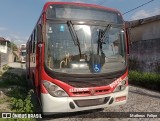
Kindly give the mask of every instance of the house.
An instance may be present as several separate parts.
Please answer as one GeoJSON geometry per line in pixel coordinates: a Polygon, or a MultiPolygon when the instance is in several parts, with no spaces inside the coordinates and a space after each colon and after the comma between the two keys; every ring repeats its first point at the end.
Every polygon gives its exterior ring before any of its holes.
{"type": "Polygon", "coordinates": [[[130,63],[130,67],[140,71],[147,72],[160,72],[160,15],[156,15],[158,16],[153,16],[151,17],[133,21],[127,22],[126,21],[127,32],[129,36],[130,50],[130,58],[131,62],[130,63]]]}
{"type": "Polygon", "coordinates": [[[10,41],[5,39],[2,37],[0,37],[0,52],[3,53],[7,53],[8,49],[8,44],[10,41]]]}

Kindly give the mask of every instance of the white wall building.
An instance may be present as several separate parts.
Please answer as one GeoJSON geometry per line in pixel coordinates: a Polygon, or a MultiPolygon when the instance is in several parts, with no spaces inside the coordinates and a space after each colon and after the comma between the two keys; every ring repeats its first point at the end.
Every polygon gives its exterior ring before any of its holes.
{"type": "Polygon", "coordinates": [[[0,52],[3,53],[7,53],[8,47],[7,46],[9,41],[4,39],[5,38],[0,37],[0,52]]]}

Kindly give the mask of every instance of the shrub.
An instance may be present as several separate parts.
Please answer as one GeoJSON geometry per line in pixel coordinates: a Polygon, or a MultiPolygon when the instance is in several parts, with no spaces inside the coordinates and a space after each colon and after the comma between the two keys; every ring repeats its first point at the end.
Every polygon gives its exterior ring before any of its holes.
{"type": "Polygon", "coordinates": [[[2,69],[5,71],[9,69],[10,67],[6,64],[2,66],[4,67],[2,69]]]}
{"type": "MultiPolygon", "coordinates": [[[[14,93],[17,95],[16,97],[12,97],[11,100],[11,109],[14,111],[22,113],[33,113],[33,105],[31,101],[31,91],[29,91],[26,97],[25,93],[22,98],[22,95],[21,97],[22,94],[18,94],[14,93]]],[[[16,92],[18,91],[14,91],[12,92],[16,92]]]]}
{"type": "Polygon", "coordinates": [[[144,72],[134,71],[130,71],[129,74],[129,83],[141,86],[147,88],[160,91],[160,74],[152,73],[144,72]]]}
{"type": "Polygon", "coordinates": [[[27,83],[27,82],[24,76],[19,76],[16,74],[8,72],[7,72],[3,73],[3,74],[1,78],[1,80],[2,80],[4,81],[0,81],[0,87],[4,87],[11,86],[15,85],[18,86],[26,87],[27,83]]]}

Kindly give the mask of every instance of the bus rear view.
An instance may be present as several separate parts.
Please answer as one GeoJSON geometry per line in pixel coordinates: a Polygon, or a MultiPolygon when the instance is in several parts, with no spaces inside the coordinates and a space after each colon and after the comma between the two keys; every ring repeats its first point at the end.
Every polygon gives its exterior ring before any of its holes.
{"type": "MultiPolygon", "coordinates": [[[[37,40],[37,58],[36,62],[38,67],[35,66],[36,74],[32,66],[33,70],[29,69],[29,77],[34,80],[36,89],[39,94],[39,98],[42,105],[43,112],[58,113],[71,112],[87,110],[101,108],[118,105],[125,104],[127,100],[128,92],[128,85],[127,52],[125,29],[123,19],[120,13],[116,10],[100,6],[80,3],[56,2],[48,2],[44,7],[42,14],[38,23],[42,25],[42,30],[37,32],[41,32],[41,40],[37,40]]],[[[34,43],[30,39],[28,43],[34,43]]]]}

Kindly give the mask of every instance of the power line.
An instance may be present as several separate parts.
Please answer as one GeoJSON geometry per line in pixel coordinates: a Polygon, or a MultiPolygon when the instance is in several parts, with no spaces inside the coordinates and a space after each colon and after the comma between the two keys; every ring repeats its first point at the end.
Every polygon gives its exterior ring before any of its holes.
{"type": "Polygon", "coordinates": [[[122,14],[123,15],[128,13],[141,7],[154,1],[155,0],[151,0],[139,6],[128,11],[122,14]]]}

